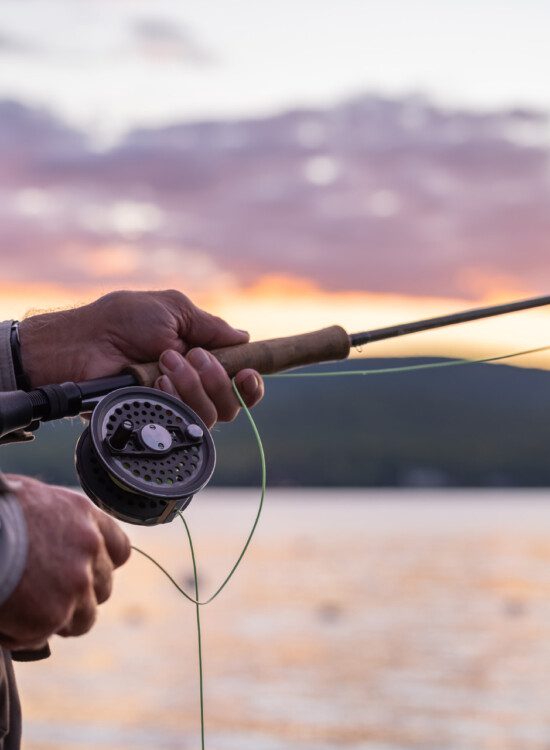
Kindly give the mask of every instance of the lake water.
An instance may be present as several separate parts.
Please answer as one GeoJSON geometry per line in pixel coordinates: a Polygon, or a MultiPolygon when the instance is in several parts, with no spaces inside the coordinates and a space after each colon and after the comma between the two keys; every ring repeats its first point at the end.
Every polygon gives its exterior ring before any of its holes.
{"type": "MultiPolygon", "coordinates": [[[[550,749],[550,496],[543,491],[435,491],[431,492],[271,490],[255,542],[236,577],[217,601],[202,609],[205,657],[207,748],[213,750],[540,750],[550,749]]],[[[200,750],[195,612],[148,561],[134,553],[128,565],[117,574],[113,598],[102,607],[97,627],[86,637],[70,640],[54,639],[50,661],[17,666],[25,710],[25,750],[200,750]]],[[[254,515],[257,491],[207,491],[194,500],[187,512],[196,540],[203,594],[211,592],[235,559],[254,515]]],[[[159,558],[191,590],[191,569],[183,527],[176,523],[159,529],[128,528],[134,542],[159,558]]]]}

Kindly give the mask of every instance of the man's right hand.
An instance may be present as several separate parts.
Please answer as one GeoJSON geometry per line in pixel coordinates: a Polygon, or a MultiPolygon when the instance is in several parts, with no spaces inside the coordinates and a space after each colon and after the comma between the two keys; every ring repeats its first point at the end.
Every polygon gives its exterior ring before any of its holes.
{"type": "Polygon", "coordinates": [[[24,476],[7,476],[23,509],[28,529],[28,557],[24,573],[15,590],[0,608],[0,645],[12,650],[35,649],[43,647],[51,635],[74,636],[82,635],[91,628],[96,618],[97,605],[105,601],[111,594],[113,569],[125,563],[130,554],[130,544],[126,535],[115,522],[80,494],[62,487],[50,486],[24,476]]]}

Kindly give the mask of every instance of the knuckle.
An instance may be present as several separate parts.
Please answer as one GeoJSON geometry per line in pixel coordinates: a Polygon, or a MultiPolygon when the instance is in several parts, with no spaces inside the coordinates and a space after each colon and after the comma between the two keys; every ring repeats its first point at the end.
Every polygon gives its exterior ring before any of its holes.
{"type": "Polygon", "coordinates": [[[173,288],[168,288],[164,293],[176,301],[187,301],[188,299],[180,290],[173,288]]]}
{"type": "Polygon", "coordinates": [[[234,405],[229,406],[222,410],[218,409],[218,421],[229,422],[234,421],[238,414],[240,410],[238,406],[234,405]]]}
{"type": "Polygon", "coordinates": [[[164,294],[171,304],[180,311],[183,310],[187,310],[190,306],[190,301],[188,297],[180,291],[176,289],[170,288],[171,289],[165,290],[164,294]]]}
{"type": "Polygon", "coordinates": [[[82,512],[87,512],[90,506],[88,498],[84,497],[84,495],[80,493],[73,493],[70,491],[72,495],[66,494],[65,497],[66,501],[72,504],[75,510],[82,512]]]}
{"type": "Polygon", "coordinates": [[[105,294],[98,298],[96,302],[96,305],[101,308],[108,308],[113,305],[118,305],[124,298],[128,296],[129,292],[124,290],[117,290],[105,294]]]}
{"type": "Polygon", "coordinates": [[[99,552],[102,546],[102,536],[99,530],[91,523],[89,523],[80,530],[79,541],[80,546],[83,551],[91,556],[96,556],[99,552]]]}
{"type": "Polygon", "coordinates": [[[78,597],[84,595],[90,589],[92,581],[90,573],[86,568],[74,568],[73,570],[68,578],[68,582],[70,590],[73,596],[77,596],[78,597]]]}
{"type": "Polygon", "coordinates": [[[189,356],[193,350],[192,348],[187,354],[184,359],[187,366],[184,367],[182,374],[184,376],[183,387],[187,389],[192,388],[196,389],[202,387],[202,381],[200,376],[193,364],[192,360],[189,356]]]}
{"type": "Polygon", "coordinates": [[[218,413],[214,405],[204,405],[201,410],[197,410],[199,414],[209,429],[215,425],[218,420],[218,413]]]}
{"type": "Polygon", "coordinates": [[[82,635],[90,630],[96,621],[97,613],[97,607],[93,598],[87,598],[84,603],[77,607],[74,611],[71,618],[63,623],[55,632],[62,637],[72,637],[82,635]]]}
{"type": "Polygon", "coordinates": [[[118,531],[118,538],[119,540],[113,555],[112,561],[115,566],[119,567],[125,564],[129,558],[131,553],[131,544],[127,535],[117,527],[118,531]]]}
{"type": "Polygon", "coordinates": [[[75,614],[71,628],[72,632],[72,635],[77,636],[82,635],[90,631],[97,619],[97,608],[94,606],[90,606],[78,611],[75,614]]]}
{"type": "Polygon", "coordinates": [[[95,558],[94,563],[94,569],[96,572],[105,571],[112,572],[113,567],[120,567],[127,561],[131,553],[131,544],[127,535],[121,527],[111,518],[105,514],[102,514],[101,525],[102,537],[101,548],[95,558]]]}
{"type": "Polygon", "coordinates": [[[95,593],[98,604],[102,604],[109,599],[112,593],[113,585],[112,577],[110,576],[99,582],[96,584],[95,593]]]}
{"type": "Polygon", "coordinates": [[[63,627],[70,615],[70,607],[68,606],[56,605],[58,606],[52,606],[44,615],[41,622],[35,624],[34,635],[37,639],[41,637],[48,636],[56,632],[63,627]]]}

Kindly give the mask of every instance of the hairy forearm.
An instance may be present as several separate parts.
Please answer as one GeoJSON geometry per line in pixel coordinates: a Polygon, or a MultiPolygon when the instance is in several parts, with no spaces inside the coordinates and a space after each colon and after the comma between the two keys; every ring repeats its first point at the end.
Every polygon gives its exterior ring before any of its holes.
{"type": "Polygon", "coordinates": [[[49,312],[25,318],[19,325],[19,334],[21,345],[21,358],[23,367],[32,387],[68,380],[79,380],[85,371],[88,358],[86,344],[93,332],[89,330],[89,317],[81,313],[82,307],[63,311],[49,312]]]}

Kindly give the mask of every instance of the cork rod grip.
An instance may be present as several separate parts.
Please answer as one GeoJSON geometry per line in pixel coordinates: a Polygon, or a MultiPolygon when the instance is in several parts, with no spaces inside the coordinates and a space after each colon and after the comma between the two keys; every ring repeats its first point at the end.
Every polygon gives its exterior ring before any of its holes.
{"type": "MultiPolygon", "coordinates": [[[[263,374],[271,374],[295,367],[329,361],[340,360],[348,357],[350,349],[350,341],[347,333],[341,326],[332,326],[318,331],[299,335],[255,342],[213,350],[211,352],[220,362],[231,378],[244,368],[252,368],[263,374]]],[[[131,365],[126,370],[136,377],[140,385],[153,386],[160,373],[157,363],[131,365]]]]}

